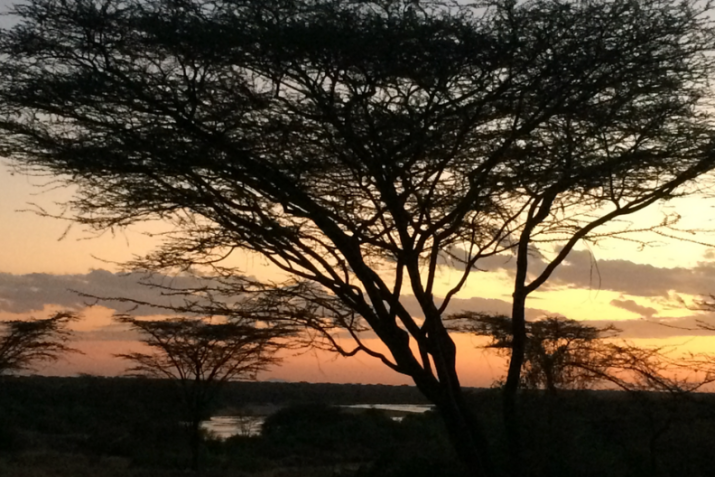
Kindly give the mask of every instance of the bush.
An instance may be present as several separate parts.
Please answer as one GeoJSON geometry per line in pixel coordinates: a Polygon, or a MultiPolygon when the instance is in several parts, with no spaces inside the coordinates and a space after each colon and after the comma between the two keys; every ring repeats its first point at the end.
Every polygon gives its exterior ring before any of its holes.
{"type": "Polygon", "coordinates": [[[309,404],[285,408],[267,418],[263,426],[263,437],[271,442],[313,447],[325,450],[337,451],[347,449],[375,450],[383,448],[394,441],[397,424],[380,411],[370,410],[351,410],[319,404],[309,404]]]}

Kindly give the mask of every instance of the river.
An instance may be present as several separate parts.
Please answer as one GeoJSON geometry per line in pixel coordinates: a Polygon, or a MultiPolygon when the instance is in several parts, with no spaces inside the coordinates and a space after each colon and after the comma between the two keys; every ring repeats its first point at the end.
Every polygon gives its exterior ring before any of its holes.
{"type": "MultiPolygon", "coordinates": [[[[222,440],[238,435],[245,436],[255,436],[260,435],[262,426],[266,416],[254,415],[219,415],[211,417],[209,420],[202,422],[202,428],[222,440]]],[[[352,409],[376,409],[384,411],[393,419],[399,421],[407,414],[418,413],[424,413],[434,408],[430,405],[394,404],[357,404],[353,405],[339,406],[352,409]]]]}

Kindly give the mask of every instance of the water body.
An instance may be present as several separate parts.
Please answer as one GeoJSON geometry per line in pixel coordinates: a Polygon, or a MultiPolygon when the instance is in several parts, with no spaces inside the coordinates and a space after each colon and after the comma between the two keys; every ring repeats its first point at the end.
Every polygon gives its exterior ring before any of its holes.
{"type": "MultiPolygon", "coordinates": [[[[202,422],[202,428],[222,440],[238,435],[247,437],[260,435],[262,426],[265,420],[266,416],[251,416],[227,415],[225,416],[213,416],[208,420],[202,422]]],[[[393,419],[399,421],[407,414],[418,413],[424,413],[434,408],[430,405],[392,404],[358,404],[356,405],[339,406],[351,409],[375,409],[384,411],[393,419]]]]}
{"type": "Polygon", "coordinates": [[[434,405],[423,404],[425,405],[400,404],[359,404],[355,405],[340,406],[343,407],[357,409],[376,409],[390,412],[391,416],[393,418],[406,413],[423,413],[433,409],[434,405]]]}
{"type": "Polygon", "coordinates": [[[201,423],[202,428],[222,440],[238,435],[247,437],[260,435],[265,416],[212,416],[210,419],[201,423]]]}

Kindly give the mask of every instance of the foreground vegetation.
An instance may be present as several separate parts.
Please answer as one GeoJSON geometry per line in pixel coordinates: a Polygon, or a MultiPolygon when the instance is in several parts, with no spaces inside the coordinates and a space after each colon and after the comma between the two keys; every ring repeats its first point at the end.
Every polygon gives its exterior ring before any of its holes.
{"type": "MultiPolygon", "coordinates": [[[[267,418],[261,437],[233,437],[223,442],[205,434],[202,453],[204,476],[294,477],[415,477],[426,476],[461,477],[458,462],[439,417],[434,413],[409,415],[398,423],[379,411],[355,411],[330,405],[389,402],[420,403],[424,401],[414,387],[330,385],[299,383],[231,383],[212,411],[242,411],[250,406],[271,404],[277,411],[267,418]]],[[[181,405],[169,381],[157,380],[85,377],[75,378],[6,378],[0,388],[0,475],[9,477],[64,476],[132,477],[185,475],[191,464],[181,418],[181,405]]],[[[569,391],[551,395],[540,392],[522,393],[520,401],[524,422],[525,466],[528,476],[708,476],[715,466],[715,455],[708,450],[715,431],[715,396],[703,394],[675,397],[652,393],[633,394],[611,391],[569,391]]],[[[501,417],[501,397],[497,390],[471,390],[468,395],[470,405],[482,409],[497,467],[505,472],[508,467],[508,447],[501,417]]]]}

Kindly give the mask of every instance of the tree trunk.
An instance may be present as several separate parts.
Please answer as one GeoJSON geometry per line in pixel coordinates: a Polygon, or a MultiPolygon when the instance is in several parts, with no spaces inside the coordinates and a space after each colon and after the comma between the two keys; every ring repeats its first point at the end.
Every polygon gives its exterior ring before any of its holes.
{"type": "Polygon", "coordinates": [[[184,400],[186,407],[186,414],[189,419],[189,441],[191,456],[191,469],[196,472],[201,471],[201,449],[202,445],[201,432],[201,423],[210,400],[206,398],[206,389],[207,383],[198,379],[184,382],[184,400]]]}
{"type": "Polygon", "coordinates": [[[201,421],[198,416],[194,416],[190,424],[190,438],[191,460],[191,469],[195,472],[200,472],[200,461],[201,439],[201,432],[200,425],[201,421]]]}
{"type": "Polygon", "coordinates": [[[517,394],[519,387],[526,345],[525,308],[526,294],[515,292],[513,297],[512,320],[512,348],[507,377],[503,391],[503,415],[509,450],[511,468],[511,472],[514,477],[519,477],[523,476],[522,461],[522,446],[517,401],[517,394]]]}
{"type": "Polygon", "coordinates": [[[447,389],[443,383],[427,383],[415,381],[418,387],[435,405],[445,425],[450,441],[458,456],[466,468],[467,474],[473,477],[491,477],[495,475],[488,442],[480,424],[474,415],[465,403],[461,389],[447,389]]]}
{"type": "Polygon", "coordinates": [[[471,412],[460,405],[454,406],[455,403],[447,403],[443,405],[437,405],[448,432],[452,445],[462,461],[468,468],[469,475],[476,477],[489,477],[494,475],[490,458],[488,443],[481,428],[477,423],[471,412]]]}
{"type": "Polygon", "coordinates": [[[426,349],[432,356],[437,379],[430,373],[418,373],[412,376],[417,386],[424,395],[434,403],[444,422],[452,446],[465,467],[467,475],[474,477],[491,477],[495,475],[488,442],[480,424],[465,402],[462,390],[456,370],[456,347],[435,307],[426,307],[425,314],[426,327],[427,335],[426,349]]]}

